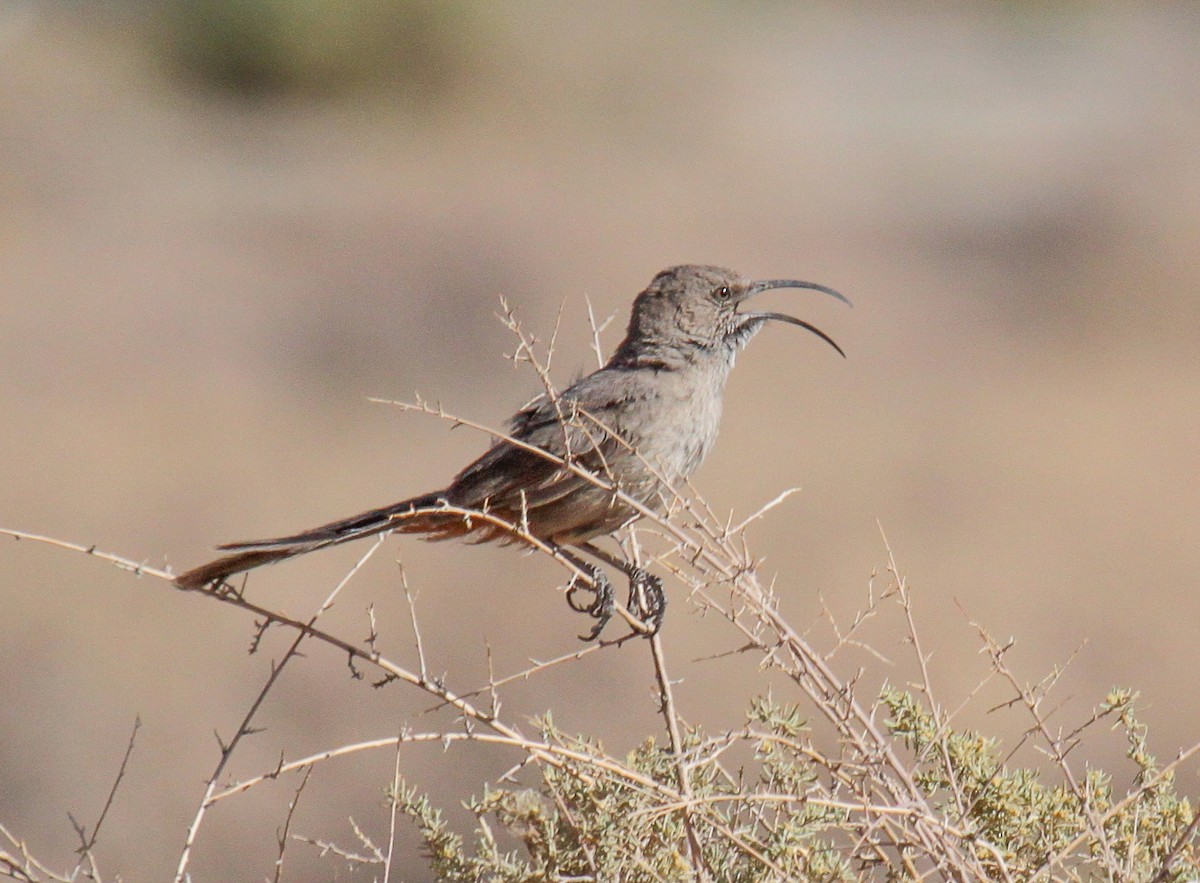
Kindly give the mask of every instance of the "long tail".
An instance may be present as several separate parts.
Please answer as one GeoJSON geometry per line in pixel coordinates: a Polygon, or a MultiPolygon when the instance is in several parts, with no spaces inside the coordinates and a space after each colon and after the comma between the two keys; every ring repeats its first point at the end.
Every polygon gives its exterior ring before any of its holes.
{"type": "Polygon", "coordinates": [[[280,538],[223,545],[219,547],[235,552],[183,573],[175,579],[175,585],[185,589],[197,589],[240,572],[319,549],[355,540],[393,529],[408,532],[446,532],[448,519],[456,517],[422,510],[434,509],[443,503],[444,496],[440,492],[423,495],[389,506],[369,511],[298,534],[280,538]]]}

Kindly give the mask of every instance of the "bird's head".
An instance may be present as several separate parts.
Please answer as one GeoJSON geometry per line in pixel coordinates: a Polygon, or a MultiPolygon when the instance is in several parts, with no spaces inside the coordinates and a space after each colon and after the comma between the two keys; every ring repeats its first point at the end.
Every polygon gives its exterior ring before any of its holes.
{"type": "Polygon", "coordinates": [[[758,293],[775,288],[809,289],[827,294],[849,304],[844,296],[826,286],[794,280],[751,281],[730,270],[713,266],[681,265],[662,270],[635,300],[627,336],[618,353],[628,358],[673,351],[683,355],[709,353],[731,357],[769,320],[778,320],[805,328],[823,339],[844,356],[842,350],[828,335],[809,323],[782,313],[742,309],[742,304],[758,293]]]}

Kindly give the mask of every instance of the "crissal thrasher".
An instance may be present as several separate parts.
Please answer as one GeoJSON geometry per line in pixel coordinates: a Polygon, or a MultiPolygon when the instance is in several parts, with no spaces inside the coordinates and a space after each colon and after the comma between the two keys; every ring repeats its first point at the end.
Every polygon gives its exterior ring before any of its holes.
{"type": "Polygon", "coordinates": [[[812,289],[850,303],[830,287],[795,280],[750,281],[727,269],[684,264],[661,271],[634,301],[627,335],[607,364],[555,396],[541,395],[510,419],[508,438],[496,441],[486,453],[462,470],[446,488],[287,537],[221,546],[233,553],[180,575],[175,583],[192,590],[265,564],[383,532],[418,533],[437,540],[464,536],[473,541],[521,542],[522,534],[544,543],[592,577],[594,598],[587,604],[576,603],[574,587],[567,595],[571,606],[597,620],[587,640],[597,637],[614,610],[613,589],[601,569],[579,557],[580,551],[623,571],[630,581],[629,610],[657,631],[666,605],[661,580],[595,546],[590,542],[635,520],[645,511],[664,512],[675,495],[671,489],[698,469],[716,439],[726,381],[740,349],[771,319],[807,328],[843,353],[831,338],[811,324],[784,314],[739,309],[745,300],[765,290],[777,288],[812,289]]]}

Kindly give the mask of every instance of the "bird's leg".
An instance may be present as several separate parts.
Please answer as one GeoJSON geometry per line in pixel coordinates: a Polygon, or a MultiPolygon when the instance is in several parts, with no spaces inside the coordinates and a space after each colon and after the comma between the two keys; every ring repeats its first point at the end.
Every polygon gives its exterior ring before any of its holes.
{"type": "Polygon", "coordinates": [[[586,613],[596,621],[591,633],[579,636],[582,641],[593,641],[598,637],[615,612],[615,594],[610,581],[601,568],[582,559],[560,547],[557,551],[565,558],[589,576],[592,582],[591,586],[581,585],[576,577],[572,577],[566,596],[568,604],[575,612],[586,613]],[[579,592],[587,592],[594,596],[589,602],[581,602],[576,599],[579,592]]]}
{"type": "Polygon", "coordinates": [[[648,636],[658,632],[664,621],[667,602],[661,579],[642,568],[626,561],[622,560],[589,542],[579,544],[578,548],[622,571],[629,578],[629,597],[627,605],[629,611],[649,627],[648,636]]]}
{"type": "Polygon", "coordinates": [[[633,567],[629,573],[630,581],[630,591],[628,607],[632,613],[649,626],[648,637],[658,633],[665,619],[667,600],[661,579],[641,568],[633,567]]]}

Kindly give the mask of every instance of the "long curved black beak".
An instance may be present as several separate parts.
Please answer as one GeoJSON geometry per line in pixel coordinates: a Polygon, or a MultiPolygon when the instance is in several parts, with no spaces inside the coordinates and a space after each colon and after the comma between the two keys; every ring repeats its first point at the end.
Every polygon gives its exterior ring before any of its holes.
{"type": "MultiPolygon", "coordinates": [[[[751,283],[746,289],[745,298],[749,297],[767,290],[778,288],[789,288],[814,290],[829,295],[852,307],[852,303],[846,297],[835,290],[819,284],[795,280],[769,280],[751,283]]],[[[808,330],[828,343],[845,358],[845,352],[831,337],[812,324],[786,314],[762,311],[758,312],[741,313],[747,319],[776,320],[799,326],[808,330]]]]}
{"type": "Polygon", "coordinates": [[[833,297],[852,307],[852,303],[845,296],[833,289],[819,284],[795,280],[769,280],[749,283],[746,294],[747,297],[772,289],[781,288],[807,289],[824,293],[833,297]]]}

